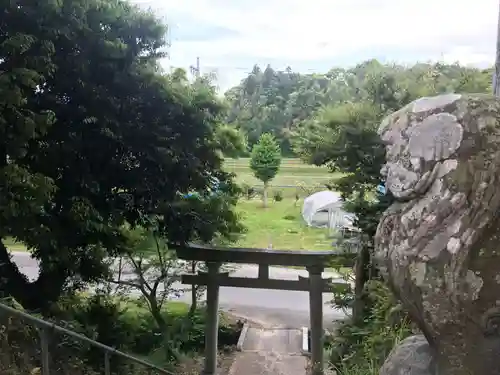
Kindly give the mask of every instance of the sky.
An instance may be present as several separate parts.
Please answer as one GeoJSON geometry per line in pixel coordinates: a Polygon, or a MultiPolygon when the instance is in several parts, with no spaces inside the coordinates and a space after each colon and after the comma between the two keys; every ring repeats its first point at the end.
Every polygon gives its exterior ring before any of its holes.
{"type": "Polygon", "coordinates": [[[496,43],[499,0],[293,0],[130,0],[142,7],[151,9],[169,25],[171,45],[168,58],[164,62],[165,67],[182,67],[187,69],[199,59],[202,73],[216,72],[218,86],[222,92],[239,83],[251,70],[255,63],[264,67],[269,64],[276,69],[283,69],[289,66],[295,71],[306,73],[317,72],[326,72],[333,67],[349,67],[368,59],[376,58],[383,62],[409,63],[431,61],[459,62],[463,64],[484,67],[493,64],[496,43]]]}

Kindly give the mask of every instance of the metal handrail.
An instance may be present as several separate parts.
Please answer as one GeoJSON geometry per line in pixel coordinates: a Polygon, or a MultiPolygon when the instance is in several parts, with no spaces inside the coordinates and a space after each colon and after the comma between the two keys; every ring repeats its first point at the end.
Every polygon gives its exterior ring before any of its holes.
{"type": "Polygon", "coordinates": [[[50,375],[49,360],[49,337],[50,331],[53,331],[66,334],[76,339],[89,344],[104,351],[104,370],[105,375],[111,375],[110,358],[112,354],[129,360],[145,367],[151,371],[155,371],[167,375],[176,375],[171,372],[161,368],[153,364],[130,355],[91,339],[85,336],[52,323],[15,309],[0,302],[0,311],[3,311],[11,315],[17,316],[28,321],[37,327],[41,328],[40,332],[42,359],[41,375],[50,375]]]}

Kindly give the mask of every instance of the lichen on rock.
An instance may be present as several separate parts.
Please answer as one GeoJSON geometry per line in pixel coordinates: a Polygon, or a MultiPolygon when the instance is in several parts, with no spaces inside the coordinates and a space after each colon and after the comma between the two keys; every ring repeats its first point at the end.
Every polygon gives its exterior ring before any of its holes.
{"type": "Polygon", "coordinates": [[[433,366],[434,366],[432,349],[430,347],[425,337],[421,335],[415,335],[407,338],[392,350],[380,371],[380,375],[434,375],[435,372],[433,366]]]}
{"type": "Polygon", "coordinates": [[[484,323],[497,319],[499,315],[489,316],[500,299],[498,284],[500,269],[500,254],[498,246],[500,199],[500,100],[490,95],[467,95],[449,94],[417,100],[384,119],[379,130],[381,138],[386,143],[386,163],[380,172],[385,176],[387,189],[395,196],[396,202],[384,213],[378,227],[375,240],[376,258],[387,281],[435,351],[439,375],[460,375],[465,374],[500,375],[500,367],[495,362],[500,351],[500,335],[485,334],[492,329],[484,323]]]}

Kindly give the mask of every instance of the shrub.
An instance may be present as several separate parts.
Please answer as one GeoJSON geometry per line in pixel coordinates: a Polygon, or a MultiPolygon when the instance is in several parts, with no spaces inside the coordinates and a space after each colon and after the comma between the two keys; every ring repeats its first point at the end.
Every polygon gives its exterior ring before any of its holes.
{"type": "MultiPolygon", "coordinates": [[[[204,308],[199,308],[191,318],[180,319],[173,322],[172,331],[177,335],[176,339],[179,343],[179,350],[185,353],[190,352],[199,352],[204,350],[205,344],[205,330],[206,316],[204,308]]],[[[226,320],[223,314],[221,315],[219,321],[218,344],[220,349],[229,346],[235,345],[238,339],[242,327],[242,323],[233,324],[226,320]]]]}
{"type": "Polygon", "coordinates": [[[256,193],[255,188],[246,183],[243,183],[241,186],[241,193],[247,200],[251,200],[255,195],[256,193]]]}
{"type": "Polygon", "coordinates": [[[392,348],[399,342],[411,334],[411,326],[408,317],[402,312],[401,307],[387,287],[380,281],[371,280],[365,285],[372,306],[371,312],[365,319],[362,325],[354,325],[350,319],[341,323],[327,345],[331,364],[339,375],[378,375],[381,366],[392,348]]]}
{"type": "MultiPolygon", "coordinates": [[[[5,375],[40,374],[41,362],[40,336],[37,327],[19,318],[1,314],[0,319],[0,373],[5,375]]],[[[90,349],[90,345],[81,342],[61,333],[49,332],[49,356],[51,373],[65,375],[97,375],[103,373],[104,357],[101,351],[100,366],[92,365],[86,355],[90,349]]],[[[125,373],[133,375],[144,375],[148,372],[131,363],[123,363],[112,367],[112,373],[117,374],[125,373]]],[[[9,305],[23,311],[22,307],[14,303],[9,303],[9,305]]],[[[117,357],[112,357],[111,363],[115,362],[117,357]]]]}
{"type": "Polygon", "coordinates": [[[253,187],[253,193],[252,197],[263,197],[264,191],[265,190],[261,187],[253,187]]]}
{"type": "MultiPolygon", "coordinates": [[[[172,350],[178,349],[183,353],[199,353],[204,347],[204,336],[205,314],[202,308],[197,310],[192,318],[187,317],[187,310],[163,311],[169,329],[166,335],[162,335],[148,310],[141,306],[138,300],[118,298],[106,295],[87,296],[68,296],[53,308],[51,320],[58,325],[77,332],[107,345],[140,357],[146,357],[157,365],[170,367],[174,364],[170,362],[172,350]]],[[[41,366],[40,339],[37,328],[18,318],[0,314],[0,374],[11,375],[29,374],[41,366]]],[[[104,357],[103,352],[90,345],[74,339],[66,335],[53,333],[51,337],[50,349],[51,367],[54,373],[62,375],[95,375],[104,373],[104,357]]],[[[219,343],[221,348],[236,344],[242,325],[230,323],[222,316],[220,320],[219,343]]],[[[112,356],[111,369],[114,374],[142,375],[148,372],[143,368],[117,356],[112,356]]],[[[10,301],[10,305],[22,310],[21,306],[10,301]]]]}
{"type": "Polygon", "coordinates": [[[242,197],[248,197],[248,191],[250,187],[250,185],[246,183],[242,183],[240,187],[240,193],[242,197]]]}
{"type": "Polygon", "coordinates": [[[283,192],[281,190],[277,190],[273,192],[273,199],[275,202],[279,202],[283,200],[283,192]]]}

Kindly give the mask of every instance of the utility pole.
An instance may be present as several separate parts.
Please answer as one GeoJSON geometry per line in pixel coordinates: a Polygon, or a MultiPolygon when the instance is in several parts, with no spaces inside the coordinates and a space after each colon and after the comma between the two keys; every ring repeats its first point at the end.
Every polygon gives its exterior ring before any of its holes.
{"type": "Polygon", "coordinates": [[[493,92],[495,96],[500,96],[500,1],[499,3],[498,17],[497,30],[496,55],[494,70],[493,75],[493,92]]]}
{"type": "Polygon", "coordinates": [[[190,66],[191,73],[197,78],[199,78],[201,73],[200,72],[200,59],[198,56],[196,59],[196,66],[190,66]]]}

